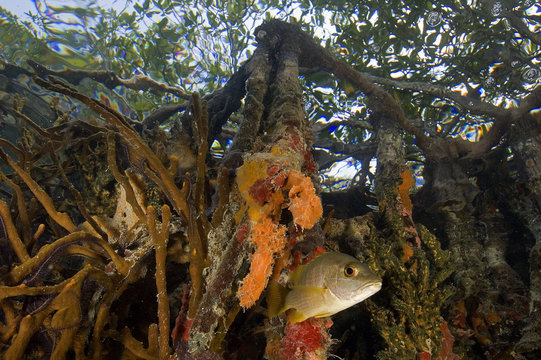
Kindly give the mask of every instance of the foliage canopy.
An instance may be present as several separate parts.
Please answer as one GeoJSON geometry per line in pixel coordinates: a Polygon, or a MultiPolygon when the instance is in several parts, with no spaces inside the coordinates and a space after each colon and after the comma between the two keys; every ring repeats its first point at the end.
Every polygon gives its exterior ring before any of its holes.
{"type": "MultiPolygon", "coordinates": [[[[492,127],[495,106],[507,107],[517,103],[539,83],[541,74],[539,25],[540,5],[528,0],[516,3],[504,1],[458,1],[418,2],[405,6],[399,1],[299,1],[292,4],[285,1],[205,1],[149,0],[139,2],[127,2],[124,9],[104,9],[95,4],[88,7],[50,6],[39,1],[37,12],[31,15],[32,22],[19,23],[7,12],[3,11],[1,28],[2,58],[8,62],[22,64],[24,59],[31,59],[57,70],[59,65],[88,70],[111,70],[124,79],[140,74],[189,92],[197,91],[207,93],[221,86],[253,52],[253,30],[265,19],[275,17],[299,23],[309,32],[321,38],[326,48],[337,54],[358,70],[369,74],[391,89],[404,108],[407,117],[414,120],[434,137],[460,137],[476,142],[492,127]]],[[[325,170],[337,160],[348,158],[349,178],[353,169],[367,168],[372,155],[358,156],[360,147],[337,153],[332,150],[347,144],[370,144],[373,140],[370,125],[362,121],[368,115],[364,98],[349,85],[341,83],[316,69],[305,69],[306,107],[313,122],[319,121],[319,147],[329,150],[334,156],[321,164],[325,170]]],[[[173,95],[147,91],[111,91],[99,88],[125,111],[140,120],[158,105],[180,101],[173,95]]],[[[420,164],[423,159],[411,138],[406,136],[409,157],[420,164]]],[[[364,185],[370,173],[356,173],[355,182],[364,185]]],[[[227,145],[227,139],[219,138],[221,149],[227,145]]],[[[352,182],[336,182],[338,188],[352,182]]],[[[324,183],[334,183],[333,179],[325,179],[324,183]]],[[[87,89],[96,91],[94,83],[87,89]]],[[[236,127],[234,119],[228,125],[236,127]]]]}

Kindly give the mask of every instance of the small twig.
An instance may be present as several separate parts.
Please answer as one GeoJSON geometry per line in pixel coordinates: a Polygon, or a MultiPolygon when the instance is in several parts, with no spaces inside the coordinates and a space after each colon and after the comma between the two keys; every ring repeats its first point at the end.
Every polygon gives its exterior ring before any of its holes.
{"type": "Polygon", "coordinates": [[[24,152],[20,149],[16,147],[16,146],[12,144],[7,140],[0,138],[0,146],[2,146],[8,149],[16,155],[19,159],[20,160],[24,159],[24,152]]]}
{"type": "Polygon", "coordinates": [[[30,242],[29,248],[36,242],[43,233],[45,229],[45,225],[43,223],[41,224],[40,224],[32,237],[31,244],[30,242]]]}
{"type": "Polygon", "coordinates": [[[78,231],[56,240],[54,243],[43,245],[34,257],[28,259],[21,264],[13,268],[9,274],[9,277],[13,283],[19,283],[22,279],[38,269],[45,263],[61,249],[66,247],[71,244],[85,240],[92,239],[91,235],[86,232],[78,231]]]}
{"type": "Polygon", "coordinates": [[[29,126],[31,128],[41,136],[45,138],[48,138],[56,140],[62,140],[62,136],[51,133],[48,131],[42,128],[27,116],[24,114],[19,110],[15,108],[10,111],[13,115],[18,117],[25,121],[29,126]]]}
{"type": "Polygon", "coordinates": [[[207,217],[205,216],[206,202],[205,194],[206,166],[206,159],[208,151],[208,144],[207,140],[208,130],[208,122],[207,103],[204,99],[201,103],[198,93],[193,93],[193,100],[192,109],[196,122],[193,131],[198,142],[197,165],[197,173],[195,191],[195,202],[197,209],[197,214],[201,214],[198,219],[203,227],[204,233],[200,237],[202,242],[201,246],[203,250],[202,258],[206,257],[206,235],[209,230],[209,223],[207,217]]]}
{"type": "Polygon", "coordinates": [[[160,231],[157,230],[155,212],[152,206],[147,206],[147,227],[155,247],[156,267],[156,282],[158,301],[159,341],[159,349],[160,359],[165,359],[170,355],[171,351],[169,345],[170,323],[170,316],[169,301],[167,293],[166,278],[166,265],[167,247],[169,222],[171,217],[169,206],[165,205],[162,208],[162,222],[160,231]]]}
{"type": "Polygon", "coordinates": [[[115,178],[120,184],[124,188],[126,195],[126,199],[138,217],[142,221],[147,217],[138,202],[134,191],[129,181],[128,177],[122,174],[118,168],[116,161],[116,148],[115,135],[112,131],[107,134],[107,159],[109,168],[115,178]]]}
{"type": "Polygon", "coordinates": [[[77,245],[70,245],[66,251],[66,254],[75,254],[85,256],[85,257],[97,260],[101,263],[103,263],[103,259],[102,256],[91,249],[89,247],[77,245]]]}
{"type": "Polygon", "coordinates": [[[14,190],[17,203],[17,207],[20,219],[22,224],[23,240],[25,245],[27,249],[30,249],[29,245],[32,239],[31,228],[30,220],[28,214],[25,201],[25,197],[20,187],[12,181],[0,171],[0,181],[2,180],[6,182],[8,186],[14,190]]]}
{"type": "Polygon", "coordinates": [[[203,279],[202,272],[208,261],[207,256],[207,251],[206,234],[208,233],[210,226],[205,214],[205,200],[204,191],[206,171],[206,159],[208,147],[207,139],[208,127],[208,116],[206,110],[206,101],[203,101],[203,109],[198,94],[194,94],[193,99],[192,110],[196,123],[193,129],[194,136],[198,143],[197,168],[197,173],[194,194],[194,199],[196,210],[190,212],[188,219],[188,235],[191,247],[190,256],[190,264],[189,268],[191,281],[191,289],[188,314],[188,318],[193,319],[197,313],[203,294],[203,279]]]}
{"type": "Polygon", "coordinates": [[[24,244],[21,240],[18,234],[10,214],[10,210],[8,206],[4,201],[0,200],[0,215],[5,231],[15,253],[21,262],[25,262],[30,258],[26,248],[24,244]]]}
{"type": "Polygon", "coordinates": [[[0,340],[3,344],[7,343],[10,338],[14,335],[17,329],[22,318],[21,314],[16,315],[16,311],[13,302],[7,299],[3,299],[5,300],[0,301],[0,308],[4,315],[4,324],[0,330],[0,340]]]}
{"type": "Polygon", "coordinates": [[[152,129],[165,121],[175,114],[188,107],[188,102],[185,102],[181,104],[168,104],[161,107],[154,111],[143,119],[142,126],[148,129],[152,129]]]}
{"type": "Polygon", "coordinates": [[[218,199],[218,203],[214,212],[212,216],[211,227],[215,228],[221,224],[223,220],[224,214],[226,210],[229,203],[230,184],[229,183],[229,169],[223,167],[218,175],[217,182],[218,199]]]}
{"type": "Polygon", "coordinates": [[[0,156],[12,167],[25,183],[45,209],[49,216],[57,223],[71,233],[75,231],[76,227],[67,214],[62,212],[57,211],[51,198],[32,178],[29,173],[25,171],[6,154],[0,149],[0,156]]]}
{"type": "Polygon", "coordinates": [[[121,331],[119,340],[130,352],[138,358],[149,360],[159,360],[159,356],[149,351],[151,349],[145,349],[142,343],[135,339],[131,334],[130,330],[126,327],[121,331]]]}

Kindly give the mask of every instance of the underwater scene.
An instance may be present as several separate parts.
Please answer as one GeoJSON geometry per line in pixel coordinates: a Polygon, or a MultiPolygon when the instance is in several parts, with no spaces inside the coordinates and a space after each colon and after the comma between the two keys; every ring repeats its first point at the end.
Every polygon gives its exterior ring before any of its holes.
{"type": "Polygon", "coordinates": [[[531,0],[363,0],[267,0],[0,0],[0,358],[8,360],[59,359],[226,360],[230,359],[541,360],[541,3],[531,0]]]}

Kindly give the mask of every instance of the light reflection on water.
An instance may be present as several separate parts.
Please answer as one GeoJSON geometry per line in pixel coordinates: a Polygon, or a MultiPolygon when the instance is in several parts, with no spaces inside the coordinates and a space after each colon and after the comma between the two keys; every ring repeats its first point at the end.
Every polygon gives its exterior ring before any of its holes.
{"type": "MultiPolygon", "coordinates": [[[[39,62],[51,69],[57,71],[69,69],[76,70],[113,70],[110,65],[111,61],[104,58],[99,48],[99,39],[95,36],[96,27],[102,16],[96,6],[117,10],[119,15],[126,10],[133,11],[130,1],[80,0],[31,0],[35,9],[27,9],[34,22],[43,24],[39,31],[34,28],[39,37],[46,41],[47,46],[41,50],[39,62]]],[[[98,83],[94,83],[84,87],[92,90],[91,95],[105,105],[134,119],[138,118],[134,110],[130,108],[128,98],[129,94],[125,87],[107,88],[98,83]]],[[[113,45],[106,53],[118,59],[126,59],[126,50],[113,45]]],[[[143,115],[149,112],[150,103],[141,101],[137,104],[143,115]]],[[[131,74],[117,74],[130,77],[142,72],[136,67],[131,74]]],[[[27,48],[29,54],[33,50],[30,43],[27,48]]],[[[37,92],[44,93],[43,89],[35,88],[37,92]]],[[[32,86],[32,82],[28,82],[28,86],[32,86]]],[[[179,56],[183,52],[179,49],[179,56]]]]}
{"type": "Polygon", "coordinates": [[[325,191],[334,191],[345,190],[350,186],[355,175],[361,170],[362,166],[361,162],[353,158],[349,157],[349,158],[336,162],[326,170],[320,173],[320,179],[322,186],[325,191]]]}
{"type": "Polygon", "coordinates": [[[93,39],[91,35],[92,29],[99,19],[99,15],[93,7],[96,3],[95,1],[79,1],[75,0],[65,1],[56,1],[32,0],[38,15],[34,16],[34,21],[38,21],[44,25],[44,33],[38,33],[41,37],[45,39],[49,48],[56,59],[46,59],[49,66],[58,70],[66,66],[81,69],[97,68],[101,62],[100,58],[92,55],[93,39]]]}
{"type": "Polygon", "coordinates": [[[460,137],[465,140],[472,142],[476,142],[480,141],[483,136],[485,136],[492,126],[492,122],[485,122],[487,123],[475,124],[465,124],[458,128],[456,134],[452,137],[460,137]]]}
{"type": "Polygon", "coordinates": [[[424,164],[418,163],[408,163],[408,167],[409,165],[412,170],[412,173],[414,177],[415,182],[415,186],[416,188],[420,187],[425,184],[424,183],[423,170],[424,172],[424,164]]]}

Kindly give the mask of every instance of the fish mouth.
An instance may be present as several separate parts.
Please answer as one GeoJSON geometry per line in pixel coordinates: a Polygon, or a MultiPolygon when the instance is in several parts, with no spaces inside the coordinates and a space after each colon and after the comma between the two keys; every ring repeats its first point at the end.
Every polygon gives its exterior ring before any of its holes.
{"type": "Polygon", "coordinates": [[[380,280],[374,280],[376,281],[372,281],[366,282],[357,288],[354,292],[360,295],[361,297],[366,298],[371,296],[379,291],[382,287],[382,281],[380,280]]]}
{"type": "MultiPolygon", "coordinates": [[[[348,294],[343,294],[339,291],[333,291],[334,289],[328,289],[332,294],[338,298],[342,298],[345,296],[349,298],[358,299],[355,301],[361,301],[371,296],[379,291],[382,287],[382,280],[378,278],[377,279],[369,280],[361,283],[358,287],[352,288],[346,293],[348,294]]],[[[333,280],[344,281],[348,281],[351,279],[345,279],[339,278],[333,280]]]]}
{"type": "Polygon", "coordinates": [[[362,291],[373,288],[375,290],[374,293],[380,290],[382,286],[382,282],[381,280],[377,280],[375,281],[367,282],[358,288],[358,291],[362,291]]]}
{"type": "MultiPolygon", "coordinates": [[[[378,280],[364,282],[364,283],[348,292],[348,296],[355,298],[361,299],[361,301],[371,296],[379,291],[382,287],[382,281],[378,279],[378,280]]],[[[337,293],[335,296],[340,297],[337,293]]]]}
{"type": "Polygon", "coordinates": [[[364,283],[360,286],[354,290],[353,290],[347,294],[342,294],[342,296],[346,295],[347,301],[354,303],[358,303],[370,297],[376,293],[381,289],[382,285],[382,281],[370,281],[364,283]]]}

